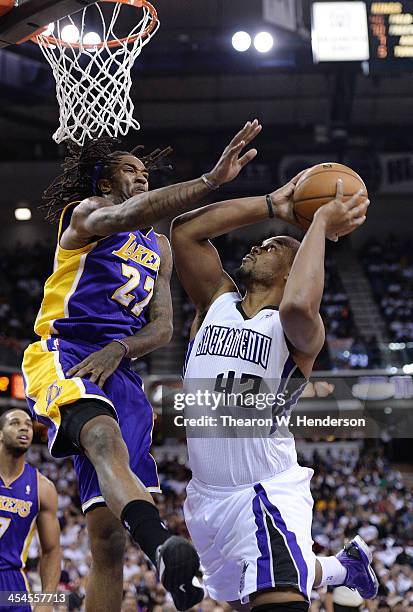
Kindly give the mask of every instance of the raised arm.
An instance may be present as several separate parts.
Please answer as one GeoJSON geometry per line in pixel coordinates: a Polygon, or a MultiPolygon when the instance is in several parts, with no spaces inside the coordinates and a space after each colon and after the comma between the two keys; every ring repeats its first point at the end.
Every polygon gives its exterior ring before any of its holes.
{"type": "Polygon", "coordinates": [[[260,132],[261,128],[257,120],[248,123],[236,134],[224,151],[212,171],[194,180],[165,187],[137,195],[130,198],[121,204],[116,205],[102,206],[102,198],[91,198],[80,203],[74,210],[71,221],[71,230],[79,240],[97,236],[105,236],[115,233],[126,231],[131,231],[151,226],[161,219],[173,216],[191,207],[202,199],[213,189],[236,178],[241,170],[257,153],[255,149],[249,150],[240,157],[243,148],[260,132]]]}
{"type": "Polygon", "coordinates": [[[173,252],[178,275],[184,288],[199,312],[203,312],[219,295],[228,291],[235,291],[236,287],[229,275],[224,271],[218,254],[210,239],[247,225],[259,222],[273,216],[297,225],[292,212],[292,196],[295,185],[301,175],[301,173],[284,186],[270,194],[271,204],[268,203],[266,196],[247,197],[216,203],[184,214],[176,218],[173,222],[171,236],[173,252]]]}
{"type": "MultiPolygon", "coordinates": [[[[61,567],[60,530],[57,515],[58,500],[56,490],[53,484],[41,474],[39,477],[39,495],[40,507],[37,519],[37,528],[41,547],[40,570],[40,574],[42,586],[42,591],[47,593],[56,592],[60,577],[61,567]]],[[[52,609],[52,606],[38,604],[34,610],[45,612],[52,609]]]]}
{"type": "Polygon", "coordinates": [[[341,236],[349,233],[364,223],[369,202],[366,198],[362,198],[361,191],[356,194],[347,202],[343,202],[343,185],[340,179],[337,184],[336,198],[331,202],[323,206],[317,211],[296,255],[288,277],[279,310],[282,325],[296,358],[303,357],[307,362],[308,368],[299,364],[304,373],[304,369],[311,369],[313,361],[321,349],[324,341],[324,327],[319,312],[324,286],[325,239],[329,236],[341,236]]]}

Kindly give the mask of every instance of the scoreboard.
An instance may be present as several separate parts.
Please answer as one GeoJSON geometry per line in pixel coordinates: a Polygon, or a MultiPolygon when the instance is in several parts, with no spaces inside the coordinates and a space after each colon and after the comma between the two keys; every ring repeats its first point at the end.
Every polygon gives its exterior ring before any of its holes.
{"type": "Polygon", "coordinates": [[[375,0],[338,0],[334,1],[316,0],[312,3],[311,26],[311,36],[314,62],[362,62],[369,61],[370,71],[397,70],[413,70],[413,0],[403,0],[382,2],[375,0]]]}
{"type": "Polygon", "coordinates": [[[8,403],[7,400],[25,400],[24,386],[23,379],[22,375],[17,372],[12,372],[4,371],[0,370],[0,406],[8,403]]]}
{"type": "Polygon", "coordinates": [[[370,60],[375,67],[389,68],[389,61],[406,68],[413,67],[413,0],[384,2],[370,1],[368,5],[368,20],[370,51],[370,60]]]}

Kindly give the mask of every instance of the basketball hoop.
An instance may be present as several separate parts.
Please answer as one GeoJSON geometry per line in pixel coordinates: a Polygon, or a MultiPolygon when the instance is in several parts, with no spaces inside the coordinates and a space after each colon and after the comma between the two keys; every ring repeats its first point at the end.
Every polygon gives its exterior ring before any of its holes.
{"type": "Polygon", "coordinates": [[[160,26],[156,10],[148,0],[101,0],[101,2],[89,6],[74,15],[57,21],[52,32],[46,28],[34,35],[31,40],[38,44],[51,67],[56,81],[56,93],[59,106],[59,127],[53,135],[53,139],[58,143],[69,139],[82,146],[86,138],[98,138],[105,133],[112,137],[125,136],[130,128],[140,130],[140,124],[133,117],[134,106],[130,96],[131,81],[131,70],[136,59],[160,26]],[[121,9],[126,6],[142,10],[143,14],[139,22],[126,34],[114,31],[120,22],[121,9]],[[101,4],[115,4],[110,17],[105,16],[101,4]],[[94,18],[93,35],[87,30],[91,17],[92,8],[94,18]],[[62,30],[71,28],[71,38],[62,30]]]}

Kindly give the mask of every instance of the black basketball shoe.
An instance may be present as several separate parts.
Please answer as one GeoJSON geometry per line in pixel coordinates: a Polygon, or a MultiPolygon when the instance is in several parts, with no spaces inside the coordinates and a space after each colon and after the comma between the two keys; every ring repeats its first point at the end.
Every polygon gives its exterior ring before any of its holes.
{"type": "Polygon", "coordinates": [[[182,611],[187,610],[202,601],[205,595],[203,590],[196,576],[200,566],[199,556],[192,544],[182,537],[176,536],[172,536],[161,545],[157,551],[157,567],[160,580],[166,590],[170,592],[177,610],[182,611]]]}

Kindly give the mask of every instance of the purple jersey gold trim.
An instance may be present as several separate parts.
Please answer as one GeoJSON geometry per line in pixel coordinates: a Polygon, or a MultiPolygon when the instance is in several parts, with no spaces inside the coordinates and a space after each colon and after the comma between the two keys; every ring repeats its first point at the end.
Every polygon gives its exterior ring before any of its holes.
{"type": "Polygon", "coordinates": [[[24,568],[27,557],[28,549],[36,527],[36,520],[39,510],[38,477],[38,471],[32,466],[25,462],[23,472],[7,486],[0,475],[0,571],[24,568]]]}
{"type": "Polygon", "coordinates": [[[152,297],[160,265],[160,251],[153,228],[113,234],[79,249],[71,250],[63,249],[59,243],[61,235],[69,224],[76,202],[67,206],[62,213],[59,229],[53,272],[46,282],[42,304],[35,323],[35,331],[43,340],[55,334],[69,340],[91,342],[95,344],[106,344],[115,338],[120,338],[134,335],[148,323],[148,305],[152,297]]]}

